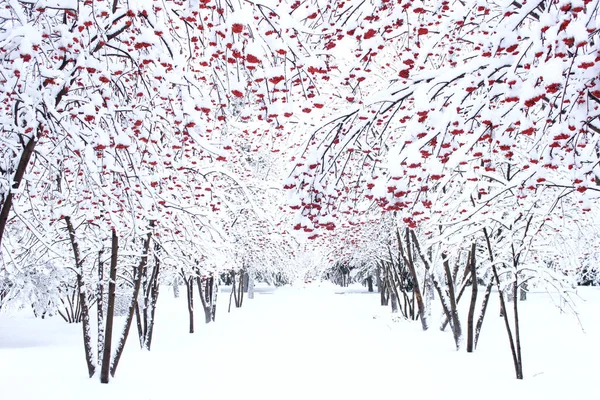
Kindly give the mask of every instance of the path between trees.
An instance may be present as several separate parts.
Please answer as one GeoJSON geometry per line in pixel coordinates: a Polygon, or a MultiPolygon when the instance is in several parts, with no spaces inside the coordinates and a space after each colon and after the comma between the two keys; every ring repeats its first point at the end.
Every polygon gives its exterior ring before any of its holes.
{"type": "MultiPolygon", "coordinates": [[[[197,334],[185,334],[187,314],[184,298],[175,299],[165,290],[159,303],[155,341],[151,352],[139,351],[133,338],[126,348],[118,376],[108,385],[100,385],[97,380],[85,378],[83,351],[74,334],[79,328],[54,321],[3,319],[0,328],[0,339],[10,329],[30,332],[37,327],[37,335],[32,335],[18,348],[19,339],[14,339],[9,349],[0,347],[0,389],[11,396],[2,398],[35,399],[227,399],[370,399],[374,398],[467,399],[497,399],[509,397],[516,399],[570,399],[577,382],[553,382],[549,370],[537,377],[528,377],[521,383],[512,378],[511,361],[503,331],[495,329],[474,355],[455,351],[451,334],[432,329],[423,333],[418,323],[394,322],[388,309],[378,306],[379,297],[359,287],[346,290],[330,286],[322,287],[310,286],[304,289],[280,288],[274,293],[267,290],[246,301],[243,308],[226,312],[225,292],[221,294],[216,324],[198,325],[197,334]],[[42,339],[46,333],[56,340],[42,339]],[[14,368],[7,368],[5,362],[14,363],[14,368]],[[40,338],[39,346],[35,347],[36,338],[40,338]],[[70,343],[59,342],[68,338],[70,343]]],[[[528,358],[531,372],[535,360],[528,358]]]]}

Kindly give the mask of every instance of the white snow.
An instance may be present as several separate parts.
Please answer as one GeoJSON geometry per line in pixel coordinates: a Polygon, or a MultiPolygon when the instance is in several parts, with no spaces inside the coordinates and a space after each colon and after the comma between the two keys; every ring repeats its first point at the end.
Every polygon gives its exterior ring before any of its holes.
{"type": "Polygon", "coordinates": [[[23,313],[0,314],[0,386],[3,399],[189,399],[202,398],[225,399],[330,399],[409,398],[414,395],[421,399],[595,399],[600,395],[597,383],[597,361],[600,357],[599,288],[579,288],[578,309],[585,333],[573,314],[560,313],[546,293],[530,293],[530,299],[521,303],[523,356],[525,381],[515,380],[507,338],[494,296],[483,328],[479,347],[474,354],[454,350],[452,334],[437,330],[436,312],[429,331],[421,332],[420,323],[393,319],[388,308],[379,306],[379,296],[359,286],[347,288],[313,284],[306,287],[276,289],[258,285],[254,300],[246,299],[242,308],[227,313],[228,292],[221,292],[216,324],[204,325],[201,307],[196,312],[196,334],[188,334],[185,294],[174,300],[171,288],[163,287],[156,316],[157,324],[151,353],[139,349],[134,325],[116,377],[109,385],[101,385],[97,378],[87,379],[80,326],[67,324],[58,318],[36,319],[23,313]]]}

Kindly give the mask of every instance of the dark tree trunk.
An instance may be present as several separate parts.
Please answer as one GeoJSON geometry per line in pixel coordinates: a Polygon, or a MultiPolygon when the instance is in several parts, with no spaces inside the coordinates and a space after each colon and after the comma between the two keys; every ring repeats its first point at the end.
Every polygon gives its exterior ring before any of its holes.
{"type": "MultiPolygon", "coordinates": [[[[244,286],[243,279],[243,273],[241,272],[238,280],[237,291],[236,295],[234,296],[235,300],[235,304],[236,308],[240,308],[242,306],[243,302],[243,293],[244,295],[243,286],[244,286]]],[[[236,274],[232,270],[233,289],[237,288],[236,287],[235,283],[236,279],[236,274]]]]}
{"type": "Polygon", "coordinates": [[[155,243],[154,264],[152,268],[150,276],[148,276],[149,267],[145,266],[142,277],[142,286],[141,293],[143,297],[141,304],[136,310],[136,318],[138,325],[138,331],[140,342],[140,347],[147,350],[150,350],[154,325],[155,309],[159,292],[158,282],[158,278],[160,271],[160,261],[158,255],[159,247],[158,243],[155,243]]]}
{"type": "Polygon", "coordinates": [[[84,286],[83,275],[83,267],[80,256],[80,252],[75,234],[75,230],[68,215],[65,219],[74,255],[77,272],[77,287],[79,298],[79,302],[81,306],[81,314],[83,337],[86,361],[88,369],[88,373],[90,378],[94,375],[96,368],[93,357],[93,353],[91,340],[90,321],[90,316],[87,302],[86,289],[84,286]]]}
{"type": "Polygon", "coordinates": [[[213,320],[212,311],[212,292],[213,278],[211,277],[206,278],[204,285],[205,287],[203,291],[203,283],[201,278],[198,275],[196,278],[198,289],[199,296],[201,300],[202,305],[205,317],[205,323],[209,323],[213,320]]]}
{"type": "Polygon", "coordinates": [[[387,285],[384,285],[381,290],[380,295],[381,306],[387,306],[389,303],[389,291],[387,287],[387,285]]]}
{"type": "Polygon", "coordinates": [[[238,303],[236,303],[236,307],[238,308],[242,307],[244,296],[244,292],[243,288],[244,286],[242,276],[241,274],[240,277],[238,288],[238,303]]]}
{"type": "Polygon", "coordinates": [[[467,352],[473,352],[474,346],[474,317],[477,298],[478,292],[478,286],[476,270],[476,245],[474,242],[471,246],[469,266],[470,266],[471,277],[472,287],[472,293],[468,316],[467,327],[467,352]]]}
{"type": "Polygon", "coordinates": [[[527,299],[527,295],[528,287],[527,282],[522,283],[519,290],[520,295],[519,298],[520,301],[526,301],[527,299]]]}
{"type": "MultiPolygon", "coordinates": [[[[457,350],[460,348],[460,344],[462,332],[460,322],[456,308],[456,302],[454,302],[454,310],[452,305],[452,301],[448,301],[445,296],[435,275],[431,273],[430,265],[428,260],[421,249],[415,231],[406,230],[411,233],[415,250],[423,262],[425,269],[430,276],[435,289],[440,297],[440,301],[447,318],[452,321],[451,328],[452,328],[457,350]]],[[[445,268],[447,274],[451,281],[451,271],[450,273],[448,262],[444,262],[445,268]]]]}
{"type": "MultiPolygon", "coordinates": [[[[408,316],[406,310],[406,308],[402,308],[400,302],[400,293],[404,293],[401,282],[399,270],[396,268],[396,264],[392,261],[393,262],[388,263],[387,273],[388,287],[392,288],[391,294],[392,292],[395,296],[396,300],[396,307],[399,308],[404,317],[407,318],[408,316]]],[[[391,249],[389,249],[390,259],[393,260],[391,249]]],[[[394,308],[393,305],[392,303],[392,308],[394,308]]]]}
{"type": "Polygon", "coordinates": [[[140,295],[138,298],[138,305],[136,308],[136,318],[139,326],[138,331],[140,344],[140,348],[143,349],[148,325],[148,316],[149,300],[147,292],[149,289],[148,269],[148,265],[146,265],[142,272],[140,295]]]}
{"type": "Polygon", "coordinates": [[[155,324],[155,314],[156,306],[159,294],[159,281],[158,279],[160,271],[160,259],[155,255],[155,262],[149,288],[149,293],[146,294],[150,298],[149,305],[149,309],[146,310],[147,316],[147,326],[145,332],[145,336],[144,347],[148,350],[150,350],[153,336],[153,332],[155,324]]]}
{"type": "Polygon", "coordinates": [[[103,254],[103,250],[100,250],[98,254],[98,279],[96,299],[97,311],[97,324],[98,330],[97,353],[98,365],[102,365],[103,353],[103,348],[105,341],[104,334],[105,336],[104,327],[104,317],[103,313],[104,305],[104,271],[102,259],[103,254]]]}
{"type": "MultiPolygon", "coordinates": [[[[13,191],[19,189],[29,162],[34,151],[36,143],[36,139],[32,137],[24,147],[12,181],[14,182],[10,190],[4,199],[0,213],[0,249],[9,214],[12,207],[13,197],[13,191]]],[[[42,128],[39,123],[37,129],[40,132],[42,128]]]]}
{"type": "Polygon", "coordinates": [[[391,305],[392,313],[398,313],[398,304],[397,297],[394,291],[391,291],[390,295],[391,301],[391,305]]]}
{"type": "MultiPolygon", "coordinates": [[[[475,333],[475,337],[474,344],[476,349],[478,343],[479,337],[482,327],[490,297],[494,281],[494,277],[492,276],[487,284],[482,305],[480,314],[477,323],[475,333]]],[[[494,264],[494,257],[488,233],[486,227],[483,230],[489,257],[491,263],[494,264]]]]}
{"type": "Polygon", "coordinates": [[[187,296],[187,300],[189,316],[189,333],[194,333],[194,313],[193,288],[194,282],[193,277],[189,277],[186,281],[187,296]]]}
{"type": "Polygon", "coordinates": [[[519,322],[518,303],[517,295],[518,285],[518,278],[515,270],[515,279],[513,285],[513,299],[514,297],[513,306],[514,316],[515,338],[515,344],[518,362],[516,370],[517,379],[523,379],[523,370],[521,349],[520,336],[520,327],[519,322]]]}
{"type": "MultiPolygon", "coordinates": [[[[458,315],[457,307],[457,303],[455,295],[454,282],[452,279],[452,274],[449,265],[449,261],[446,254],[444,252],[443,257],[443,263],[445,272],[448,282],[448,292],[450,303],[450,307],[448,319],[452,321],[452,329],[457,349],[459,348],[462,334],[460,322],[458,315]]],[[[440,299],[443,303],[443,296],[440,290],[440,299]]]]}
{"type": "Polygon", "coordinates": [[[495,264],[492,264],[492,268],[496,282],[499,296],[500,300],[500,304],[503,318],[504,318],[505,326],[509,339],[514,366],[517,379],[523,379],[522,370],[520,360],[516,348],[506,310],[506,304],[500,285],[499,276],[495,264]]]}
{"type": "Polygon", "coordinates": [[[136,328],[137,326],[139,345],[140,343],[140,348],[143,348],[143,344],[144,330],[142,324],[142,319],[140,311],[139,300],[138,303],[135,308],[136,328]]]}
{"type": "Polygon", "coordinates": [[[237,302],[236,284],[235,279],[235,274],[232,270],[231,274],[231,278],[232,286],[229,300],[228,313],[231,311],[232,297],[235,301],[236,304],[237,302]]]}
{"type": "Polygon", "coordinates": [[[416,320],[415,309],[414,304],[415,306],[415,292],[413,289],[412,293],[411,310],[411,318],[412,320],[416,320]]]}
{"type": "Polygon", "coordinates": [[[109,381],[111,354],[114,312],[116,289],[117,263],[118,257],[118,237],[115,230],[113,228],[112,233],[111,260],[109,277],[108,294],[105,332],[101,370],[101,383],[108,383],[109,381]]]}
{"type": "Polygon", "coordinates": [[[368,276],[366,280],[368,289],[368,292],[372,292],[374,291],[373,284],[373,278],[372,276],[368,276]]]}
{"type": "MultiPolygon", "coordinates": [[[[249,278],[249,273],[245,270],[244,269],[243,276],[243,293],[247,293],[248,292],[249,282],[250,276],[249,278]]],[[[239,284],[242,285],[242,283],[239,284]]]]}
{"type": "Polygon", "coordinates": [[[389,296],[388,283],[386,279],[382,275],[385,270],[385,266],[382,260],[380,264],[378,261],[378,288],[380,295],[380,300],[381,306],[387,306],[389,302],[389,296]]]}
{"type": "Polygon", "coordinates": [[[78,290],[77,302],[76,300],[75,309],[75,322],[80,323],[78,322],[82,322],[83,315],[82,308],[81,299],[79,291],[78,290]]]}
{"type": "Polygon", "coordinates": [[[393,264],[390,262],[384,261],[386,262],[382,262],[384,268],[385,274],[384,279],[386,283],[386,286],[388,290],[388,296],[391,296],[391,293],[396,292],[396,298],[397,296],[397,286],[394,277],[393,264]]]}
{"type": "Polygon", "coordinates": [[[211,317],[213,322],[215,321],[216,317],[217,298],[218,292],[219,291],[215,290],[215,284],[214,281],[211,289],[212,293],[212,298],[211,317]]]}
{"type": "Polygon", "coordinates": [[[150,244],[155,221],[151,220],[149,226],[149,230],[143,244],[143,251],[140,262],[134,273],[134,286],[131,300],[125,322],[122,334],[117,346],[112,364],[110,374],[114,377],[120,359],[127,339],[137,304],[141,283],[142,273],[147,264],[150,244]]]}
{"type": "Polygon", "coordinates": [[[413,290],[417,304],[423,330],[428,330],[429,325],[426,313],[425,306],[421,292],[418,278],[414,264],[410,243],[410,229],[406,228],[406,254],[404,251],[400,233],[398,229],[396,232],[399,250],[406,266],[410,273],[411,278],[413,282],[413,290]]]}
{"type": "MultiPolygon", "coordinates": [[[[518,267],[519,265],[520,253],[516,254],[514,244],[511,245],[514,273],[514,279],[512,287],[513,306],[515,337],[515,347],[518,363],[516,370],[517,379],[523,379],[523,370],[521,349],[520,336],[520,329],[518,307],[518,301],[519,275],[518,267]]],[[[526,233],[531,221],[532,217],[531,216],[525,231],[526,233]]]]}
{"type": "Polygon", "coordinates": [[[148,351],[151,350],[151,346],[153,337],[153,332],[155,324],[155,315],[156,305],[159,293],[158,285],[154,288],[152,288],[151,300],[152,306],[150,310],[149,321],[148,327],[146,332],[145,343],[145,347],[148,351]]]}
{"type": "MultiPolygon", "coordinates": [[[[460,289],[458,295],[457,297],[456,295],[456,301],[457,307],[459,303],[468,286],[469,280],[469,278],[466,274],[463,278],[463,282],[460,285],[460,289]]],[[[440,330],[444,331],[446,327],[449,322],[448,318],[444,318],[440,330]]],[[[469,268],[469,264],[467,261],[466,266],[466,270],[468,273],[469,268]]]]}

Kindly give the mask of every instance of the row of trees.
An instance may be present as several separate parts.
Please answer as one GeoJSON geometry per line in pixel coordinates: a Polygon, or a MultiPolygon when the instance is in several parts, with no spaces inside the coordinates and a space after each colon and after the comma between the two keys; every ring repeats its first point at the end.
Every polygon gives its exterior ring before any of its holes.
{"type": "Polygon", "coordinates": [[[378,267],[379,276],[394,305],[407,317],[419,318],[424,329],[430,328],[430,295],[436,292],[457,347],[474,351],[493,288],[498,291],[518,379],[523,377],[519,332],[518,302],[508,303],[533,286],[553,287],[566,298],[572,287],[573,278],[591,283],[599,253],[598,200],[600,193],[600,57],[598,1],[543,1],[530,2],[424,1],[361,5],[363,20],[357,25],[348,26],[341,40],[356,57],[343,60],[353,74],[331,74],[340,88],[338,99],[352,98],[354,106],[346,107],[334,102],[337,114],[327,114],[314,131],[301,161],[297,163],[286,184],[294,194],[293,208],[299,209],[295,228],[316,240],[331,243],[331,234],[339,239],[330,261],[378,267]],[[470,296],[466,323],[457,308],[458,301],[470,296]]]}
{"type": "Polygon", "coordinates": [[[32,305],[39,316],[59,313],[69,322],[82,322],[86,361],[90,377],[99,372],[102,383],[114,376],[132,325],[136,325],[141,347],[150,350],[160,283],[187,285],[190,328],[193,332],[193,292],[197,288],[207,323],[215,319],[217,279],[224,272],[239,280],[241,270],[268,278],[289,273],[287,262],[298,245],[283,226],[288,216],[277,208],[282,202],[280,156],[288,153],[282,120],[293,117],[292,95],[305,99],[306,52],[291,30],[274,38],[270,31],[279,27],[282,19],[266,6],[215,2],[149,1],[135,5],[119,0],[101,2],[72,0],[63,2],[9,2],[0,12],[0,138],[0,283],[1,305],[32,305]],[[115,307],[125,315],[125,328],[119,337],[112,333],[115,307]],[[91,333],[92,319],[97,317],[98,333],[91,333]]]}
{"type": "MultiPolygon", "coordinates": [[[[389,288],[407,315],[417,314],[427,329],[427,293],[437,291],[459,347],[463,336],[456,305],[466,282],[484,281],[486,299],[493,286],[514,292],[534,279],[555,283],[569,265],[591,270],[598,253],[596,224],[599,164],[598,0],[496,3],[472,1],[280,1],[276,3],[203,1],[148,1],[134,6],[125,0],[98,1],[74,0],[57,3],[10,2],[0,13],[0,193],[1,297],[21,286],[65,301],[74,320],[82,319],[84,336],[89,339],[89,300],[107,297],[107,308],[121,281],[132,293],[126,327],[136,319],[142,342],[150,348],[153,316],[159,281],[182,274],[189,291],[201,288],[204,310],[210,310],[210,281],[223,272],[244,267],[275,277],[298,255],[279,187],[288,189],[293,229],[332,251],[332,258],[379,264],[389,288]],[[110,288],[113,260],[116,266],[117,288],[110,288]],[[279,181],[286,171],[291,173],[282,186],[279,181]]],[[[511,310],[513,345],[517,377],[522,377],[518,336],[518,309],[511,310]]],[[[98,366],[90,344],[85,347],[90,375],[98,366]]],[[[110,365],[116,370],[123,334],[110,365]]],[[[476,341],[468,327],[467,346],[476,341]]],[[[473,308],[467,321],[477,318],[473,308]]]]}

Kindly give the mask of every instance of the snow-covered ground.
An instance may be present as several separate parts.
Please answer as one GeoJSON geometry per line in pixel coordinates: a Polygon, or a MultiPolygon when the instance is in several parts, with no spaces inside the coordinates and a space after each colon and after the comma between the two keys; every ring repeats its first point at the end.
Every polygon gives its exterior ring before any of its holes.
{"type": "Polygon", "coordinates": [[[39,320],[24,314],[0,315],[0,399],[8,399],[289,399],[403,399],[413,395],[420,399],[600,399],[600,288],[579,288],[578,309],[585,333],[574,315],[560,314],[545,293],[530,294],[530,300],[521,304],[525,381],[515,380],[508,342],[496,303],[492,303],[481,336],[479,348],[472,354],[455,350],[451,333],[438,331],[436,321],[428,332],[422,332],[419,324],[392,319],[388,308],[379,307],[379,295],[366,293],[362,287],[341,288],[327,285],[304,288],[262,289],[253,300],[246,300],[243,308],[226,312],[226,297],[222,296],[216,324],[203,325],[201,311],[197,311],[196,334],[187,334],[187,310],[184,296],[176,300],[166,287],[159,300],[155,337],[151,352],[140,351],[134,327],[115,378],[108,386],[87,378],[79,325],[68,325],[58,318],[39,320]]]}

